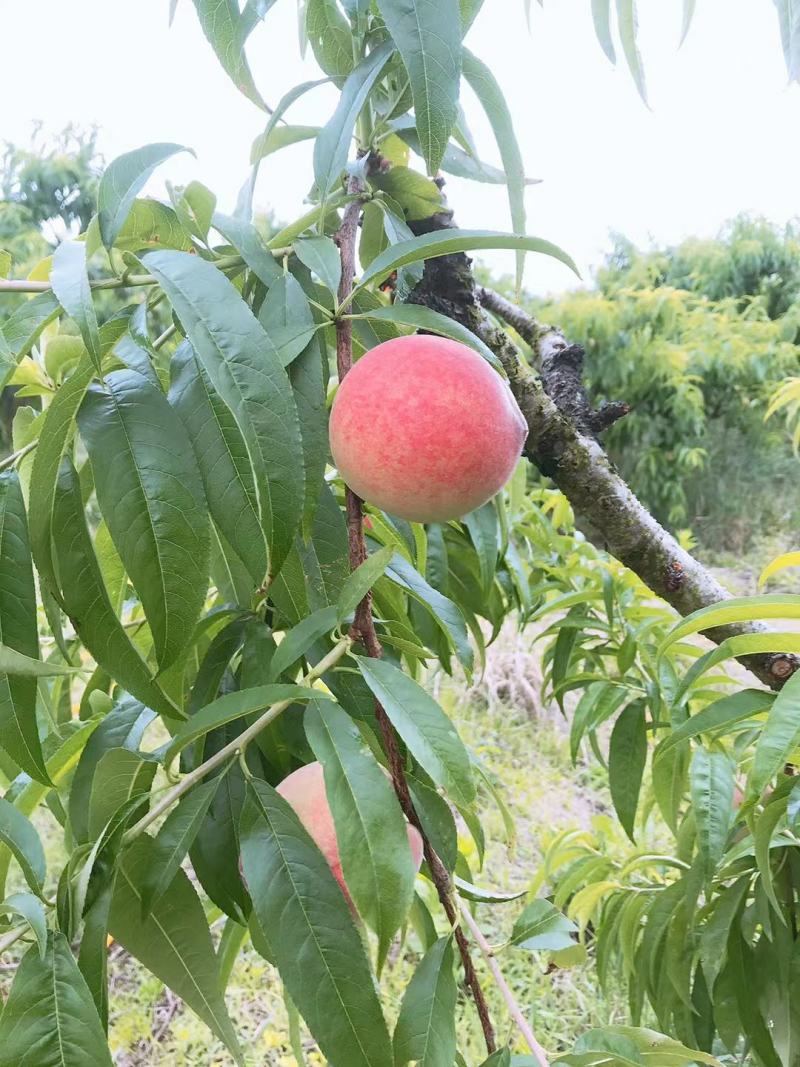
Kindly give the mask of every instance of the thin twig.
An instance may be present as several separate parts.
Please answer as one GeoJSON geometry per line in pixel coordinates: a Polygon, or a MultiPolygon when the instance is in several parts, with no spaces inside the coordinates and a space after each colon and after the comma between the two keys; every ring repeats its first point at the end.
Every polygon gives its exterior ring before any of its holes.
{"type": "Polygon", "coordinates": [[[6,951],[27,932],[29,928],[27,924],[23,924],[10,930],[4,937],[0,938],[0,955],[6,951]]]}
{"type": "Polygon", "coordinates": [[[13,466],[37,447],[38,443],[38,439],[30,442],[22,448],[4,458],[0,463],[0,472],[13,466]]]}
{"type": "MultiPolygon", "coordinates": [[[[122,839],[123,845],[127,845],[169,809],[179,799],[207,774],[238,754],[268,725],[294,702],[291,698],[272,705],[248,728],[184,777],[141,819],[125,833],[122,839]]],[[[307,686],[330,670],[350,649],[353,640],[346,636],[304,676],[301,683],[307,686]]]]}
{"type": "Polygon", "coordinates": [[[459,900],[459,907],[463,921],[469,928],[475,941],[482,953],[513,1019],[516,1023],[531,1052],[533,1053],[541,1067],[549,1067],[547,1055],[535,1036],[511,990],[506,982],[492,949],[479,927],[469,908],[463,900],[459,900]]]}
{"type": "MultiPolygon", "coordinates": [[[[393,786],[404,815],[420,834],[425,858],[441,903],[454,932],[462,961],[466,982],[476,1005],[487,1049],[490,1054],[496,1050],[495,1036],[487,1005],[471,956],[468,943],[459,922],[450,875],[428,839],[413,804],[395,731],[381,703],[375,700],[375,711],[389,765],[393,786]]],[[[346,207],[338,234],[342,269],[339,287],[336,323],[337,368],[340,384],[352,366],[352,321],[347,315],[350,306],[355,268],[355,243],[362,204],[360,196],[365,189],[360,179],[350,176],[347,192],[355,197],[346,207]]],[[[346,485],[345,490],[350,570],[355,570],[367,557],[363,526],[362,500],[346,485]]],[[[372,597],[369,591],[356,609],[351,635],[361,640],[368,655],[378,659],[382,654],[382,647],[376,633],[372,611],[372,597]]]]}

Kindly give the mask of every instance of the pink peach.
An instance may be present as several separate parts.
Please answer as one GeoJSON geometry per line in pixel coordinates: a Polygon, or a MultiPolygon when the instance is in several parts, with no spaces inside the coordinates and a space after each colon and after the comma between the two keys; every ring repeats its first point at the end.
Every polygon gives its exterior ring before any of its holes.
{"type": "Polygon", "coordinates": [[[527,431],[526,423],[506,382],[473,349],[452,340],[426,335],[415,335],[385,341],[364,355],[353,367],[338,388],[330,417],[330,440],[333,459],[346,483],[362,498],[396,516],[420,522],[443,521],[460,517],[488,501],[507,482],[521,453],[527,431]]]}

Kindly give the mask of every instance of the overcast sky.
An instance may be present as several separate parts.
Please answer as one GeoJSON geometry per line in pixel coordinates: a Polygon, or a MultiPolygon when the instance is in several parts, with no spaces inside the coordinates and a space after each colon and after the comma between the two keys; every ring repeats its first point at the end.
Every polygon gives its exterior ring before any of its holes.
{"type": "MultiPolygon", "coordinates": [[[[713,235],[725,220],[743,209],[783,222],[800,212],[800,86],[788,86],[772,0],[698,0],[696,19],[685,45],[678,51],[681,0],[640,0],[641,39],[652,110],[645,109],[624,66],[611,67],[593,36],[589,0],[545,0],[544,9],[532,3],[532,32],[526,30],[522,0],[488,0],[468,37],[468,45],[493,68],[510,102],[528,173],[545,181],[527,190],[528,232],[553,240],[571,253],[585,274],[600,261],[613,229],[640,241],[675,242],[690,234],[713,235]]],[[[0,100],[0,137],[24,144],[36,119],[55,132],[69,122],[100,127],[99,145],[106,159],[151,141],[175,141],[193,147],[198,158],[178,157],[164,166],[146,191],[160,196],[165,176],[178,183],[197,178],[217,191],[221,208],[230,210],[246,173],[250,143],[263,125],[263,114],[233,88],[201,33],[191,0],[180,0],[173,28],[167,26],[168,0],[0,0],[0,38],[3,42],[3,91],[0,100]]],[[[273,104],[294,83],[319,74],[312,57],[298,58],[295,0],[279,0],[249,44],[250,63],[263,96],[273,104]]],[[[300,144],[266,160],[256,195],[257,207],[271,206],[284,221],[298,215],[310,181],[310,147],[300,144]]],[[[504,189],[450,179],[446,190],[461,226],[509,230],[504,189]]],[[[540,257],[529,257],[525,285],[538,293],[572,287],[574,280],[565,267],[540,257]]],[[[335,96],[323,86],[293,108],[290,121],[319,124],[331,111],[335,96]]],[[[498,162],[491,134],[473,97],[463,101],[484,159],[498,162]]],[[[513,253],[498,253],[491,265],[511,271],[513,253]]]]}

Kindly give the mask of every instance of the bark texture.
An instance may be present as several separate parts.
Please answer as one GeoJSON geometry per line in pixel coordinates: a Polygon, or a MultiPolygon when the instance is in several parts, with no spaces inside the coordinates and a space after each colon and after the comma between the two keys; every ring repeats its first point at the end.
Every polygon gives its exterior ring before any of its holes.
{"type": "MultiPolygon", "coordinates": [[[[524,454],[565,494],[574,510],[578,524],[590,538],[637,574],[651,589],[684,616],[731,597],[704,566],[678,544],[674,537],[657,522],[621,477],[598,440],[599,433],[628,410],[622,401],[593,409],[582,383],[583,349],[569,343],[559,329],[543,325],[508,300],[476,285],[469,258],[462,253],[427,261],[423,278],[410,296],[410,302],[424,304],[459,321],[481,338],[499,357],[529,429],[524,454]],[[487,314],[487,309],[514,328],[531,349],[541,372],[537,374],[524,363],[510,335],[487,314]]],[[[742,661],[764,684],[779,689],[800,665],[794,654],[771,653],[744,657],[742,661]]],[[[706,636],[717,643],[741,633],[764,633],[768,628],[756,622],[735,624],[706,631],[706,636]]],[[[445,211],[412,226],[417,234],[454,226],[452,212],[445,211]]]]}

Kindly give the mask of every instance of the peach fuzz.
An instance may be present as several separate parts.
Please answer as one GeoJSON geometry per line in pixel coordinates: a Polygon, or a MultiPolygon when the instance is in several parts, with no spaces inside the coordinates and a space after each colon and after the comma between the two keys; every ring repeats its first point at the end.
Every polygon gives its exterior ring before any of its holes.
{"type": "Polygon", "coordinates": [[[333,459],[343,479],[360,497],[395,516],[421,522],[455,520],[483,504],[504,486],[519,459],[528,428],[506,382],[475,351],[455,341],[428,335],[414,335],[385,341],[364,355],[347,374],[336,393],[330,420],[330,440],[333,459]]]}

